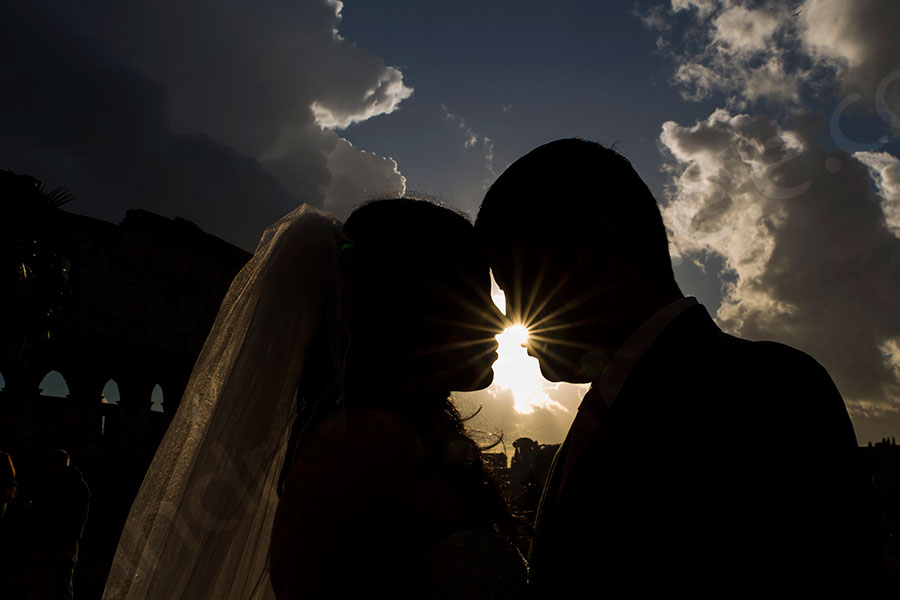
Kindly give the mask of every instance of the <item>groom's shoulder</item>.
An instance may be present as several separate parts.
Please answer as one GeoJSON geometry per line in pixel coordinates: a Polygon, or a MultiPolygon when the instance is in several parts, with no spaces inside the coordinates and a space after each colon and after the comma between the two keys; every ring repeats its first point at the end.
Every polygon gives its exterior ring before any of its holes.
{"type": "Polygon", "coordinates": [[[823,410],[845,413],[845,407],[841,395],[826,368],[810,354],[786,344],[773,341],[752,341],[722,333],[724,346],[720,348],[720,359],[726,363],[723,367],[736,381],[742,381],[744,390],[749,394],[763,395],[776,408],[792,411],[810,411],[817,414],[823,410]]]}
{"type": "Polygon", "coordinates": [[[720,349],[724,351],[725,356],[732,354],[741,359],[747,368],[765,368],[767,372],[781,376],[789,373],[804,374],[820,377],[828,377],[827,371],[818,361],[809,354],[792,346],[779,342],[767,340],[754,341],[727,334],[721,333],[720,349]]]}
{"type": "Polygon", "coordinates": [[[777,377],[782,380],[792,375],[830,380],[830,376],[822,365],[808,353],[789,345],[779,342],[767,340],[754,341],[721,332],[710,348],[723,362],[730,363],[733,369],[755,372],[758,377],[766,378],[777,377]]]}
{"type": "Polygon", "coordinates": [[[653,354],[660,360],[650,361],[665,368],[683,369],[698,375],[702,372],[710,382],[726,378],[732,381],[743,381],[750,389],[763,382],[767,387],[775,380],[814,378],[821,382],[832,382],[824,367],[808,353],[786,344],[768,340],[751,340],[724,332],[701,304],[687,311],[672,324],[660,338],[656,346],[659,351],[653,354]]]}

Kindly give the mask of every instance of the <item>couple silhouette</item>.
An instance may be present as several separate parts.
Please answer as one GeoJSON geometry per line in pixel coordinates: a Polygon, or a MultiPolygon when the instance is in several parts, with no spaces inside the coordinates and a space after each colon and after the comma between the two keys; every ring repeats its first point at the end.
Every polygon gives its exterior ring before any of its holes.
{"type": "Polygon", "coordinates": [[[696,298],[685,297],[674,280],[665,228],[656,201],[627,160],[611,149],[580,139],[563,139],[541,146],[513,163],[488,190],[474,226],[463,216],[424,200],[392,199],[366,203],[342,224],[326,214],[304,206],[267,229],[253,257],[231,286],[177,411],[131,509],[107,584],[104,598],[560,598],[585,596],[640,597],[679,593],[723,597],[774,593],[809,596],[823,591],[859,597],[877,589],[881,566],[880,518],[843,400],[826,371],[808,355],[779,343],[746,341],[723,333],[696,298]],[[450,391],[482,389],[490,384],[499,331],[513,322],[529,328],[528,348],[549,380],[592,384],[550,469],[535,524],[524,523],[511,513],[450,399],[450,391]],[[507,316],[500,315],[490,300],[489,268],[507,297],[507,316]],[[527,564],[515,547],[524,537],[531,540],[527,564]]]}

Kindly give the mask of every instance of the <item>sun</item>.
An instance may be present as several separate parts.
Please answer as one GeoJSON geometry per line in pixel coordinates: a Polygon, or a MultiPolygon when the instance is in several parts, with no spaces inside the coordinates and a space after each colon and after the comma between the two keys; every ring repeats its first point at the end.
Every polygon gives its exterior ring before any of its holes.
{"type": "MultiPolygon", "coordinates": [[[[527,353],[528,329],[522,324],[514,324],[496,336],[498,343],[498,358],[493,367],[494,375],[493,388],[512,392],[515,410],[520,414],[532,414],[536,408],[558,408],[562,406],[548,396],[548,390],[556,389],[557,385],[548,381],[542,376],[538,360],[527,353]]],[[[505,313],[505,294],[492,280],[492,299],[500,311],[505,313]]]]}
{"type": "Polygon", "coordinates": [[[506,329],[500,334],[497,337],[498,341],[502,344],[524,347],[528,340],[528,330],[523,324],[516,324],[506,329]]]}

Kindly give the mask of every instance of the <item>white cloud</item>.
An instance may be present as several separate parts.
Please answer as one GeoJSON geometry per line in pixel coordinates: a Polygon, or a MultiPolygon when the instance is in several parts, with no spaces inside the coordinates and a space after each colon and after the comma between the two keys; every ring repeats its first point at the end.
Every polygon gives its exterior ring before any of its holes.
{"type": "Polygon", "coordinates": [[[350,142],[342,138],[338,138],[334,150],[328,154],[327,166],[332,175],[331,180],[325,191],[325,208],[343,220],[355,206],[366,200],[391,197],[399,197],[405,194],[406,178],[397,170],[397,164],[393,159],[382,157],[370,152],[357,150],[350,142]]]}
{"type": "Polygon", "coordinates": [[[869,168],[878,188],[882,201],[882,208],[884,213],[886,225],[900,238],[900,160],[887,152],[857,152],[852,155],[869,168]]]}
{"type": "MultiPolygon", "coordinates": [[[[725,94],[728,106],[739,107],[761,100],[771,103],[795,103],[799,101],[801,81],[809,75],[808,70],[795,63],[788,63],[783,41],[791,38],[793,25],[786,7],[756,6],[731,2],[711,3],[698,3],[698,10],[692,14],[696,23],[689,26],[690,34],[686,37],[694,41],[683,53],[674,55],[677,65],[674,80],[682,89],[683,96],[689,100],[701,100],[715,93],[725,94]]],[[[687,9],[688,5],[673,0],[671,11],[676,13],[687,9]]],[[[667,42],[662,42],[662,47],[668,47],[667,42]]]]}
{"type": "Polygon", "coordinates": [[[669,0],[671,26],[660,45],[675,60],[674,81],[686,99],[699,100],[719,96],[724,106],[689,127],[666,121],[659,139],[669,158],[664,169],[669,177],[665,215],[676,252],[704,267],[712,255],[725,259],[723,298],[717,317],[724,329],[750,339],[776,339],[808,351],[829,369],[848,401],[859,431],[861,422],[870,432],[900,425],[900,311],[900,161],[890,153],[877,151],[900,131],[900,50],[895,31],[900,18],[900,4],[894,0],[798,0],[788,3],[740,0],[669,0]],[[857,144],[841,131],[843,113],[866,105],[887,125],[875,143],[857,144]],[[813,103],[831,102],[836,90],[847,94],[834,108],[829,126],[834,152],[821,147],[822,123],[809,117],[813,103]],[[761,114],[746,114],[750,107],[806,125],[793,127],[761,114]]]}
{"type": "Polygon", "coordinates": [[[888,154],[858,153],[853,157],[841,152],[830,156],[804,132],[789,130],[764,117],[733,113],[720,109],[688,128],[670,121],[663,125],[660,140],[672,159],[669,165],[672,176],[664,215],[678,251],[700,260],[707,251],[723,256],[730,278],[717,318],[726,330],[751,339],[776,339],[808,351],[829,369],[857,418],[895,412],[900,408],[895,352],[889,351],[900,337],[900,239],[887,227],[895,223],[900,160],[888,154]],[[880,194],[876,192],[869,170],[878,175],[880,194]]]}
{"type": "Polygon", "coordinates": [[[441,104],[440,106],[442,117],[446,120],[456,124],[463,133],[464,138],[463,143],[464,148],[469,149],[480,145],[482,147],[485,164],[485,168],[490,178],[485,180],[484,188],[497,176],[493,163],[494,155],[494,146],[492,140],[488,137],[479,133],[472,128],[464,118],[451,112],[445,105],[441,104]]]}
{"type": "Polygon", "coordinates": [[[784,104],[796,103],[800,96],[800,80],[806,73],[789,73],[780,56],[770,56],[760,65],[748,70],[745,76],[745,87],[744,94],[750,100],[764,99],[770,102],[776,102],[784,104]]]}
{"type": "Polygon", "coordinates": [[[716,16],[711,22],[714,30],[713,39],[732,52],[759,52],[767,49],[780,25],[782,15],[766,10],[753,10],[741,5],[735,5],[727,8],[716,16]]]}
{"type": "Polygon", "coordinates": [[[493,434],[501,434],[509,452],[511,449],[511,443],[521,437],[528,437],[547,444],[561,443],[565,438],[588,386],[562,383],[553,385],[545,390],[547,401],[546,406],[535,405],[530,412],[522,413],[516,410],[516,401],[513,391],[496,386],[483,391],[466,393],[453,393],[453,399],[463,415],[470,415],[481,409],[477,416],[466,423],[467,429],[493,434]]]}
{"type": "Polygon", "coordinates": [[[354,123],[361,122],[378,115],[391,113],[396,109],[401,101],[407,98],[412,94],[413,90],[404,84],[402,74],[398,69],[391,67],[385,67],[378,79],[374,88],[365,90],[359,98],[355,98],[345,106],[338,104],[331,106],[317,99],[311,105],[317,123],[321,128],[336,129],[343,129],[354,123]]]}
{"type": "Polygon", "coordinates": [[[669,50],[674,42],[682,45],[681,50],[671,53],[677,64],[674,80],[681,88],[686,100],[701,100],[717,93],[725,95],[726,106],[743,109],[760,100],[783,108],[801,106],[804,93],[816,94],[836,86],[845,93],[860,93],[860,99],[875,106],[885,121],[900,130],[900,45],[896,41],[896,24],[900,22],[900,4],[894,0],[795,0],[791,3],[739,0],[670,0],[668,20],[662,15],[662,5],[655,6],[640,17],[647,26],[660,30],[671,29],[671,21],[681,12],[689,22],[679,39],[670,34],[660,39],[660,48],[669,50]]]}
{"type": "Polygon", "coordinates": [[[309,125],[335,129],[392,111],[413,92],[398,69],[386,65],[382,59],[338,35],[343,3],[326,0],[308,0],[283,4],[272,0],[248,4],[231,0],[195,0],[187,4],[176,0],[136,0],[125,10],[108,14],[94,4],[83,18],[94,17],[104,26],[88,23],[80,27],[130,64],[166,85],[173,125],[176,129],[199,130],[252,155],[271,154],[275,146],[289,145],[291,134],[309,125]]]}
{"type": "Polygon", "coordinates": [[[671,28],[671,17],[665,5],[654,5],[647,8],[646,11],[641,11],[636,4],[632,12],[642,23],[645,27],[659,31],[664,31],[671,28]]]}
{"type": "MultiPolygon", "coordinates": [[[[892,82],[900,78],[900,45],[897,41],[897,27],[900,22],[900,4],[895,0],[806,0],[798,7],[800,27],[799,34],[805,51],[819,61],[833,68],[843,91],[861,93],[865,99],[873,99],[879,92],[879,87],[893,76],[892,82]]],[[[900,84],[894,83],[879,93],[894,113],[900,112],[900,84]]]]}
{"type": "Polygon", "coordinates": [[[695,9],[701,17],[704,17],[712,12],[716,8],[719,3],[718,0],[671,0],[672,11],[677,12],[695,9]]]}

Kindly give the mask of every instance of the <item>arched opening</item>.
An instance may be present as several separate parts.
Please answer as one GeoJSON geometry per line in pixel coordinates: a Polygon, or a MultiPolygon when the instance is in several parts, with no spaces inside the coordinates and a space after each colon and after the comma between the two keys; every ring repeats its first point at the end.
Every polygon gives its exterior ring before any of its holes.
{"type": "Polygon", "coordinates": [[[5,388],[5,379],[2,373],[0,373],[0,391],[3,391],[5,388]]]}
{"type": "MultiPolygon", "coordinates": [[[[114,379],[109,379],[102,390],[101,403],[104,404],[118,405],[120,401],[120,396],[118,384],[114,379]]],[[[101,436],[105,436],[106,418],[105,414],[101,416],[101,436]]]]}
{"type": "Polygon", "coordinates": [[[104,386],[102,393],[101,403],[106,404],[111,404],[118,405],[120,400],[119,389],[116,381],[114,379],[110,379],[104,386]]]}
{"type": "Polygon", "coordinates": [[[153,389],[151,396],[151,411],[163,413],[163,405],[164,395],[161,387],[158,383],[153,389]]]}
{"type": "Polygon", "coordinates": [[[59,397],[61,398],[68,397],[70,393],[68,385],[62,374],[55,370],[53,370],[46,374],[40,384],[40,391],[43,396],[59,397]]]}

